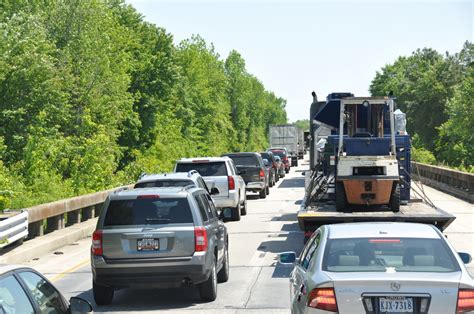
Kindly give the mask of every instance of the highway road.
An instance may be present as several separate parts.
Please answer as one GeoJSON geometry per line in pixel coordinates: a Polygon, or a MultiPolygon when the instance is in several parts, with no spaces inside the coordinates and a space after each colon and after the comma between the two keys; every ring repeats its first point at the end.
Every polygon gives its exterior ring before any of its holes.
{"type": "MultiPolygon", "coordinates": [[[[218,285],[218,296],[216,301],[209,303],[202,303],[196,289],[188,288],[161,290],[121,290],[116,293],[112,305],[99,307],[93,303],[92,292],[92,279],[89,260],[90,238],[85,239],[27,263],[47,276],[67,297],[78,296],[91,300],[95,313],[120,313],[124,312],[151,313],[166,310],[170,313],[214,313],[289,313],[289,292],[288,279],[291,267],[278,265],[276,259],[279,252],[291,250],[299,253],[302,248],[303,234],[299,229],[296,218],[296,214],[304,194],[304,178],[301,172],[308,168],[308,162],[303,160],[298,168],[292,168],[291,172],[274,187],[267,199],[259,199],[256,194],[248,193],[248,214],[239,222],[227,222],[230,239],[230,278],[228,282],[218,285]]],[[[441,192],[425,187],[427,194],[435,204],[448,212],[454,214],[457,218],[445,233],[457,250],[474,254],[474,205],[459,200],[441,192]]],[[[474,274],[474,263],[470,263],[470,272],[474,274]]]]}

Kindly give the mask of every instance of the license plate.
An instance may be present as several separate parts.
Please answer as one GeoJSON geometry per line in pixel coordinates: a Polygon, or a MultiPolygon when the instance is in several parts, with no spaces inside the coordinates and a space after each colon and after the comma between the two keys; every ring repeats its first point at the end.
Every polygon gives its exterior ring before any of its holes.
{"type": "Polygon", "coordinates": [[[414,309],[413,300],[412,298],[400,297],[395,296],[391,297],[379,297],[379,307],[381,313],[413,313],[414,309]]]}
{"type": "Polygon", "coordinates": [[[140,251],[146,251],[159,250],[159,239],[139,239],[137,242],[137,250],[140,251]]]}

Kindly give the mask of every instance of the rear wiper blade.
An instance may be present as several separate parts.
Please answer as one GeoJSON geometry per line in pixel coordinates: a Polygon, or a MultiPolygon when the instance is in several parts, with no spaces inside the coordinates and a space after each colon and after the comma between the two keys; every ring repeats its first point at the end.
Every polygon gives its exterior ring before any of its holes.
{"type": "Polygon", "coordinates": [[[164,223],[169,223],[170,221],[170,219],[158,218],[146,218],[145,221],[147,222],[164,223]]]}

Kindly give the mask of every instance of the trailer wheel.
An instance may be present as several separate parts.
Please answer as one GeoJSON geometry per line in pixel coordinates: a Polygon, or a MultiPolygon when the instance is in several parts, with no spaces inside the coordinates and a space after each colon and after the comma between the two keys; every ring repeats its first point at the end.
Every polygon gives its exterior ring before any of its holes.
{"type": "Polygon", "coordinates": [[[394,185],[392,189],[392,192],[390,200],[389,206],[392,211],[392,212],[396,213],[400,211],[400,187],[398,183],[394,183],[394,185]]]}
{"type": "Polygon", "coordinates": [[[337,183],[336,184],[335,196],[336,210],[339,212],[347,212],[347,203],[344,186],[342,182],[339,182],[337,183]]]}

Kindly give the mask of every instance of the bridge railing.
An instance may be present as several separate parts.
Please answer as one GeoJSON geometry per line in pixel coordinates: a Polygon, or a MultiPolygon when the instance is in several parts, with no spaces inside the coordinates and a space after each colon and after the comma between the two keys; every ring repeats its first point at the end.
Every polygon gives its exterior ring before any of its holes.
{"type": "MultiPolygon", "coordinates": [[[[108,194],[117,190],[117,188],[65,199],[35,206],[25,209],[28,213],[28,228],[29,238],[40,236],[53,231],[58,230],[89,219],[96,217],[99,213],[101,207],[105,201],[108,194]]],[[[118,188],[119,189],[129,188],[129,186],[118,188]]]]}
{"type": "Polygon", "coordinates": [[[424,183],[447,192],[463,199],[474,202],[474,174],[459,171],[443,167],[430,165],[416,162],[411,162],[412,175],[416,176],[419,175],[424,183]]]}

